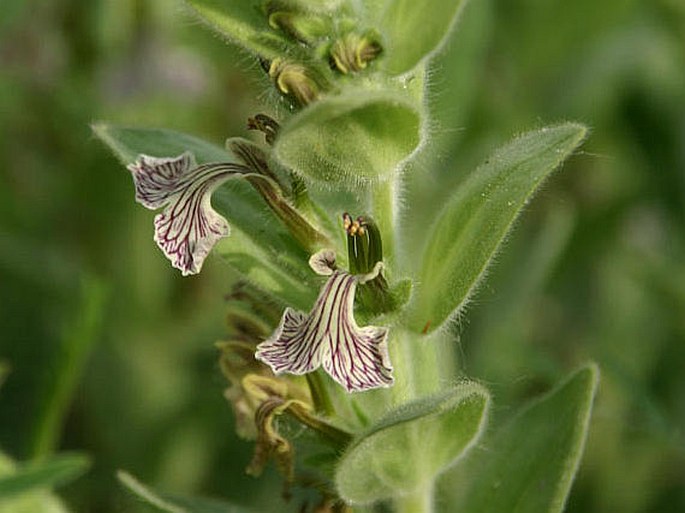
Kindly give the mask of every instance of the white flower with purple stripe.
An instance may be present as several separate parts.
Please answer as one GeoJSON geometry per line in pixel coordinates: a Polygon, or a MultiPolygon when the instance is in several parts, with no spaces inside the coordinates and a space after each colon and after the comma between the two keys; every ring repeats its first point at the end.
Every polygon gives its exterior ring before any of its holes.
{"type": "Polygon", "coordinates": [[[347,272],[335,269],[335,253],[324,249],[311,257],[310,265],[318,274],[330,276],[309,314],[286,308],[279,326],[271,337],[257,347],[256,358],[270,366],[275,374],[288,373],[299,375],[311,372],[322,366],[331,377],[350,392],[390,386],[394,383],[387,345],[388,328],[371,326],[360,328],[353,317],[354,298],[357,285],[373,279],[381,272],[382,264],[378,262],[372,272],[366,275],[352,275],[347,272]]]}
{"type": "Polygon", "coordinates": [[[224,181],[238,173],[246,172],[244,167],[234,164],[207,164],[198,166],[193,155],[188,151],[175,158],[158,158],[140,154],[136,162],[127,166],[133,177],[136,193],[136,200],[149,209],[154,210],[166,206],[163,212],[157,215],[154,220],[155,231],[154,239],[175,268],[179,268],[184,276],[200,272],[204,259],[218,240],[229,235],[230,228],[226,220],[211,207],[211,195],[224,181]]]}

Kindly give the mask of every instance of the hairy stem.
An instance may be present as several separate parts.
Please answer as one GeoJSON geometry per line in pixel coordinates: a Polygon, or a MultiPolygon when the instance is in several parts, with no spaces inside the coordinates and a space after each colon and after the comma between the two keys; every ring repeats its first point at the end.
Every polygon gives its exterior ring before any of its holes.
{"type": "Polygon", "coordinates": [[[319,371],[311,372],[306,375],[307,382],[309,386],[312,398],[316,411],[330,417],[335,415],[335,409],[332,402],[325,384],[321,378],[320,370],[319,371]]]}
{"type": "Polygon", "coordinates": [[[396,202],[396,194],[397,184],[395,179],[389,179],[374,185],[372,189],[371,198],[373,217],[379,228],[383,242],[384,254],[384,259],[388,265],[392,265],[395,253],[395,227],[396,211],[397,207],[396,202]]]}
{"type": "Polygon", "coordinates": [[[398,497],[395,499],[396,513],[433,513],[433,487],[431,483],[422,487],[409,494],[398,497]]]}
{"type": "Polygon", "coordinates": [[[425,337],[397,327],[393,331],[391,346],[391,357],[395,370],[397,382],[392,391],[394,404],[398,405],[436,392],[440,390],[440,384],[455,377],[453,357],[450,347],[454,342],[451,337],[439,336],[425,337]]]}
{"type": "Polygon", "coordinates": [[[293,407],[288,409],[288,413],[289,413],[300,422],[317,431],[326,437],[329,441],[333,442],[336,447],[343,448],[349,444],[353,438],[351,434],[334,426],[326,421],[317,417],[311,415],[302,409],[293,407]]]}

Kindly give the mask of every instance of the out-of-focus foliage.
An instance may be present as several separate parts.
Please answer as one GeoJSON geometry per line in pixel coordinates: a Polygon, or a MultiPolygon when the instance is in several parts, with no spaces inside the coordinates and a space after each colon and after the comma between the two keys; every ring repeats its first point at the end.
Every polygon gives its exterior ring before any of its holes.
{"type": "MultiPolygon", "coordinates": [[[[121,125],[161,126],[202,136],[220,145],[228,135],[247,136],[244,124],[270,92],[259,66],[194,22],[176,0],[4,0],[0,17],[0,361],[11,368],[0,391],[0,448],[20,462],[68,448],[88,453],[94,462],[91,472],[59,492],[73,511],[135,511],[138,506],[116,485],[115,469],[125,467],[158,490],[220,497],[264,511],[281,511],[273,473],[258,481],[243,474],[251,447],[237,439],[212,343],[224,335],[222,297],[234,279],[217,257],[209,257],[201,277],[180,278],[152,242],[152,213],[135,205],[129,175],[90,134],[89,123],[103,118],[121,125]]],[[[470,321],[459,326],[461,365],[466,375],[484,381],[493,392],[494,416],[505,416],[589,357],[599,362],[602,377],[586,453],[566,511],[675,512],[685,510],[685,263],[685,7],[680,0],[471,0],[462,14],[458,36],[430,63],[432,125],[439,133],[409,171],[406,200],[431,207],[413,209],[428,214],[490,151],[521,131],[558,121],[579,120],[593,129],[583,149],[539,193],[465,313],[470,321]],[[427,177],[420,172],[436,160],[444,173],[427,177]]],[[[403,237],[410,247],[432,219],[419,216],[409,221],[403,237]]],[[[439,502],[447,512],[456,489],[448,472],[439,502]]],[[[302,503],[295,498],[288,507],[295,512],[302,503]]]]}

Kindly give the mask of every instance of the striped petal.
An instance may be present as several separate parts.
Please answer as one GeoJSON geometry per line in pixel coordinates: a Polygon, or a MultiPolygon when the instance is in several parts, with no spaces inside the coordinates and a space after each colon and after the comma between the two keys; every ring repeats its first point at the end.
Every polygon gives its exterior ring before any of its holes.
{"type": "MultiPolygon", "coordinates": [[[[353,317],[354,297],[357,285],[378,275],[381,268],[379,264],[371,275],[357,276],[338,270],[331,270],[330,275],[309,315],[288,308],[284,311],[280,325],[271,337],[257,347],[256,358],[269,365],[276,374],[287,373],[300,375],[311,372],[322,366],[330,376],[350,392],[391,386],[394,381],[387,346],[388,328],[371,326],[360,328],[353,317]]],[[[322,272],[321,261],[330,262],[330,253],[311,264],[322,272]]]]}
{"type": "Polygon", "coordinates": [[[335,264],[336,260],[334,251],[330,250],[324,249],[311,256],[308,262],[313,271],[322,276],[331,276],[335,268],[335,264]]]}
{"type": "Polygon", "coordinates": [[[137,201],[149,209],[166,208],[154,218],[155,231],[154,240],[169,259],[174,267],[180,269],[184,276],[200,272],[204,259],[218,240],[229,235],[230,229],[227,221],[211,207],[211,196],[215,189],[234,174],[242,172],[242,167],[232,164],[209,164],[197,166],[193,154],[186,152],[176,158],[159,158],[140,155],[136,162],[128,166],[134,181],[137,201]]]}

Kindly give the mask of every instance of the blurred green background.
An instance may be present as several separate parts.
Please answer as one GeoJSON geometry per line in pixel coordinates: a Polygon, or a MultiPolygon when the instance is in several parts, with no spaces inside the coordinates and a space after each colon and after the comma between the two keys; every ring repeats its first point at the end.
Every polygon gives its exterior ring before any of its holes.
{"type": "MultiPolygon", "coordinates": [[[[94,459],[91,471],[59,492],[73,511],[136,511],[139,506],[118,487],[113,473],[121,467],[163,490],[220,497],[271,511],[280,491],[273,471],[258,481],[243,474],[252,446],[236,438],[213,343],[223,336],[224,297],[235,277],[217,258],[209,258],[201,276],[182,279],[152,242],[152,213],[135,204],[129,175],[91,134],[89,124],[95,120],[178,129],[221,143],[228,135],[246,135],[245,118],[261,110],[269,86],[253,59],[204,29],[176,0],[1,0],[0,5],[0,368],[10,368],[0,391],[0,448],[20,462],[64,450],[84,451],[94,459]]],[[[426,175],[409,180],[409,198],[430,205],[442,199],[487,153],[517,133],[559,120],[578,120],[592,127],[590,139],[530,204],[457,330],[461,369],[493,389],[497,418],[503,419],[581,362],[594,358],[604,372],[585,457],[567,508],[568,512],[685,512],[685,72],[685,3],[681,0],[472,0],[447,48],[432,64],[430,99],[438,151],[425,160],[426,175]]],[[[449,512],[447,491],[442,506],[449,512]]]]}

